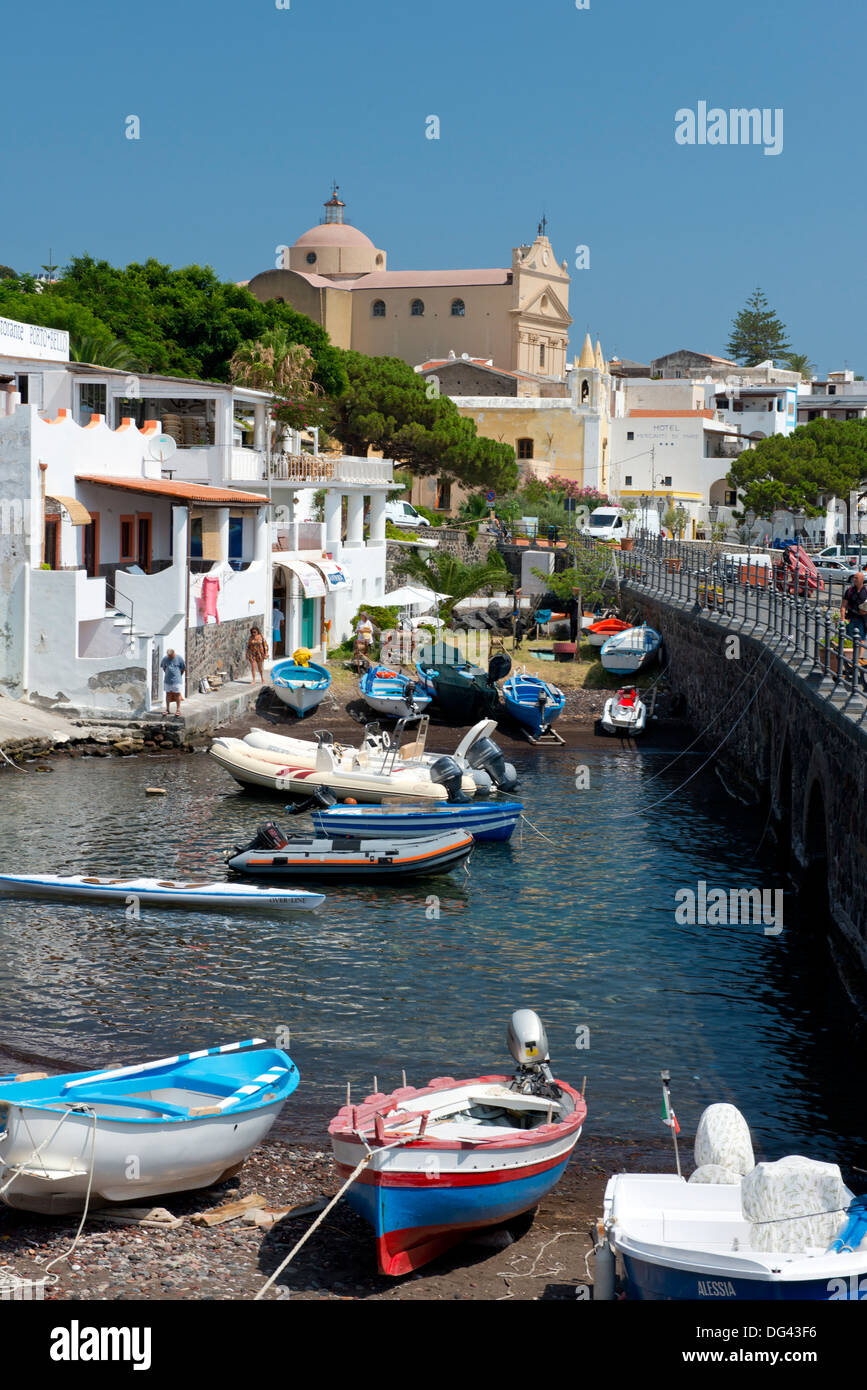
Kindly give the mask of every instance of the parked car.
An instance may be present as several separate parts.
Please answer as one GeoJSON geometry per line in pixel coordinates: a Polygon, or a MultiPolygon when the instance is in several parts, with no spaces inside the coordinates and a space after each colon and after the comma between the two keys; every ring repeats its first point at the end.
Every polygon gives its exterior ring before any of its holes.
{"type": "Polygon", "coordinates": [[[386,520],[399,527],[416,528],[427,525],[425,518],[407,501],[393,500],[386,503],[385,512],[386,520]]]}
{"type": "Polygon", "coordinates": [[[813,558],[817,573],[827,583],[847,583],[857,571],[857,563],[849,559],[839,559],[819,556],[813,558]]]}

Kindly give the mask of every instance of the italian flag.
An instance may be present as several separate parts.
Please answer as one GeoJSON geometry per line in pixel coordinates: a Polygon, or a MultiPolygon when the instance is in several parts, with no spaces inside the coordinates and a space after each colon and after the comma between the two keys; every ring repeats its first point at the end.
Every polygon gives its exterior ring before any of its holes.
{"type": "Polygon", "coordinates": [[[675,1113],[671,1107],[669,1094],[667,1090],[663,1087],[662,1116],[662,1120],[664,1124],[673,1129],[675,1135],[679,1135],[680,1131],[680,1127],[675,1113]]]}

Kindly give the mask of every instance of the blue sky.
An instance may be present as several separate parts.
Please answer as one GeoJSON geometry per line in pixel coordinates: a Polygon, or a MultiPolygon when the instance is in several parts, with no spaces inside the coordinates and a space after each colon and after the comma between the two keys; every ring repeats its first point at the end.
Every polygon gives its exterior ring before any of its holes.
{"type": "Polygon", "coordinates": [[[508,265],[512,245],[531,239],[543,210],[558,258],[570,260],[574,348],[588,327],[606,351],[643,360],[682,346],[723,354],[732,316],[759,284],[789,329],[792,345],[829,371],[847,365],[867,374],[864,256],[867,186],[863,173],[866,10],[862,0],[841,0],[830,10],[799,0],[730,0],[724,8],[676,0],[594,0],[582,11],[570,0],[450,0],[410,5],[388,0],[291,0],[283,11],[271,0],[154,0],[142,7],[92,0],[82,7],[45,0],[20,31],[0,85],[0,110],[7,135],[0,261],[22,271],[85,252],[121,264],[151,256],[176,265],[207,262],[224,278],[245,279],[274,264],[275,249],[315,223],[336,177],[351,221],[388,251],[390,269],[508,265]],[[675,111],[710,106],[784,109],[784,145],[778,157],[753,146],[682,146],[675,143],[675,111]],[[573,269],[578,244],[590,246],[590,269],[573,269]],[[441,139],[425,139],[425,117],[440,117],[441,139]],[[124,138],[128,115],[141,118],[141,139],[124,138]]]}

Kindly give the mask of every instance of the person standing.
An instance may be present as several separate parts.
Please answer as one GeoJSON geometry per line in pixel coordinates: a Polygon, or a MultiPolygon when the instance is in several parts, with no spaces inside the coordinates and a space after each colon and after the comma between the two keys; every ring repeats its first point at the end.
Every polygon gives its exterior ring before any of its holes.
{"type": "Polygon", "coordinates": [[[277,645],[281,638],[281,632],[285,614],[280,609],[275,603],[272,612],[272,643],[275,653],[277,645]]]}
{"type": "Polygon", "coordinates": [[[851,582],[844,592],[841,610],[841,619],[846,622],[846,629],[849,636],[854,638],[856,634],[864,641],[867,637],[867,586],[864,572],[858,570],[853,576],[851,582]]]}
{"type": "Polygon", "coordinates": [[[355,631],[354,661],[357,672],[362,661],[369,662],[368,655],[373,639],[373,625],[366,611],[362,610],[359,615],[359,619],[355,631]]]}
{"type": "Polygon", "coordinates": [[[186,667],[183,657],[177,654],[173,648],[169,648],[160,664],[164,679],[164,687],[167,715],[171,714],[171,702],[176,702],[175,716],[180,717],[180,707],[182,702],[186,667]]]}
{"type": "Polygon", "coordinates": [[[255,684],[257,670],[261,681],[264,685],[264,677],[263,664],[269,654],[268,646],[258,627],[254,626],[251,630],[246,649],[246,654],[251,670],[252,683],[255,684]]]}

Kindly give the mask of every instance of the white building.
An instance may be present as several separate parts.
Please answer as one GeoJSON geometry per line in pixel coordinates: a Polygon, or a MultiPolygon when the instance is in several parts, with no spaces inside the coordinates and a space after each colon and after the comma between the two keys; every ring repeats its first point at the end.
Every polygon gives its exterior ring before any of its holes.
{"type": "Polygon", "coordinates": [[[161,704],[159,661],[170,645],[186,657],[189,689],[217,669],[241,675],[249,627],[256,622],[271,642],[274,601],[286,617],[279,652],[304,644],[317,650],[348,637],[356,607],[380,601],[385,588],[385,501],[393,485],[390,461],[320,457],[303,453],[296,435],[289,455],[271,452],[267,394],[217,383],[146,376],[69,362],[67,334],[0,320],[0,684],[9,692],[60,707],[137,714],[161,704]],[[308,522],[318,490],[324,491],[324,523],[308,522]],[[370,537],[364,535],[366,497],[370,497],[370,537]]]}

